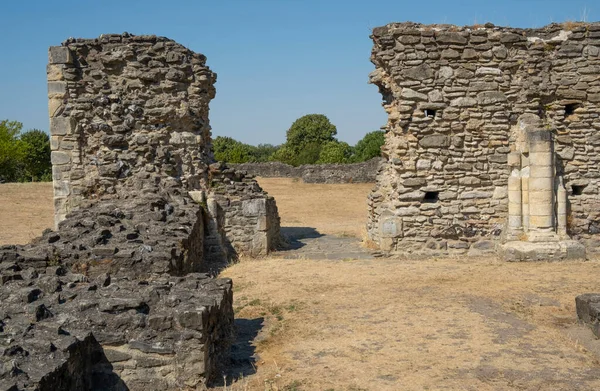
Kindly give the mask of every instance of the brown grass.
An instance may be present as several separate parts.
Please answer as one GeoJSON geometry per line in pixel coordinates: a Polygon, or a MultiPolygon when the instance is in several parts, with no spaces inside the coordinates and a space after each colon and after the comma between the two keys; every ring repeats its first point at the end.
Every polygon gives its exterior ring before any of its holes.
{"type": "MultiPolygon", "coordinates": [[[[507,263],[492,259],[436,259],[412,261],[390,259],[370,261],[283,260],[271,258],[257,261],[245,260],[227,269],[221,274],[234,279],[236,317],[243,319],[263,319],[263,327],[253,343],[259,357],[256,373],[227,388],[231,390],[563,390],[590,390],[600,388],[600,366],[596,357],[566,335],[566,330],[577,326],[573,298],[580,293],[598,290],[597,276],[600,271],[598,262],[532,263],[507,263]]],[[[314,185],[279,179],[260,179],[260,184],[276,198],[284,226],[310,226],[324,232],[359,232],[347,222],[362,226],[368,185],[314,185]],[[335,231],[343,223],[346,227],[335,231]]]]}
{"type": "Polygon", "coordinates": [[[597,359],[564,335],[563,328],[575,325],[574,296],[598,289],[597,279],[600,264],[593,262],[545,263],[505,263],[487,259],[410,261],[394,260],[362,261],[324,261],[268,259],[259,261],[244,261],[231,267],[221,274],[234,279],[237,317],[249,319],[265,318],[264,325],[255,344],[259,358],[256,374],[245,379],[248,390],[279,389],[295,384],[298,390],[589,390],[600,388],[600,369],[597,359]]]}
{"type": "Polygon", "coordinates": [[[53,216],[53,207],[52,200],[53,192],[52,183],[46,182],[44,183],[18,183],[0,184],[0,245],[7,244],[24,244],[41,234],[44,229],[53,227],[54,223],[53,216]]]}
{"type": "Polygon", "coordinates": [[[275,197],[282,222],[282,226],[303,227],[311,227],[324,234],[330,234],[352,236],[360,238],[363,234],[367,215],[367,196],[375,184],[307,184],[298,179],[280,178],[258,178],[261,187],[271,195],[275,197]]]}

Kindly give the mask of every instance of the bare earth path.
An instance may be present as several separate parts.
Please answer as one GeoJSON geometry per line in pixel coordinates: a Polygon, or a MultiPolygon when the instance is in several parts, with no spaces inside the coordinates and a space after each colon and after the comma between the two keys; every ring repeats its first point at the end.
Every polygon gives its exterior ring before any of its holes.
{"type": "MultiPolygon", "coordinates": [[[[506,263],[493,259],[429,259],[425,260],[371,259],[327,259],[281,258],[292,253],[282,252],[266,259],[244,260],[224,270],[222,275],[234,279],[236,323],[241,331],[233,350],[233,362],[226,390],[324,390],[347,391],[370,390],[600,390],[600,342],[591,338],[591,332],[576,324],[574,297],[580,293],[600,291],[600,262],[526,263],[506,263]]],[[[322,238],[331,238],[345,250],[354,246],[362,235],[366,209],[365,199],[371,185],[309,185],[286,179],[260,180],[261,185],[276,198],[285,230],[297,238],[302,250],[315,246],[327,253],[332,247],[322,238]]],[[[0,237],[3,243],[11,241],[23,242],[52,224],[51,187],[47,184],[0,185],[0,237]]]]}

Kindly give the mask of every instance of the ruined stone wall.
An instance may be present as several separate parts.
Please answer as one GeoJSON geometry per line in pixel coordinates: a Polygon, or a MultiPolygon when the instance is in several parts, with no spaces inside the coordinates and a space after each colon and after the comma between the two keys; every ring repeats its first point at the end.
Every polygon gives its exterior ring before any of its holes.
{"type": "Polygon", "coordinates": [[[148,280],[112,277],[102,274],[92,279],[59,266],[36,268],[24,258],[0,250],[0,298],[2,305],[0,312],[0,386],[0,390],[81,391],[101,390],[134,391],[201,389],[212,378],[218,377],[233,337],[232,282],[227,279],[214,279],[202,274],[189,274],[183,278],[164,275],[148,280]]]}
{"type": "Polygon", "coordinates": [[[242,254],[261,255],[273,248],[279,238],[279,220],[274,200],[261,190],[256,181],[212,162],[207,102],[214,96],[215,75],[205,66],[205,57],[192,52],[164,37],[121,35],[104,35],[97,39],[70,39],[59,47],[49,48],[48,82],[57,231],[48,230],[28,244],[0,247],[0,390],[129,390],[133,391],[202,389],[221,373],[234,334],[232,283],[229,279],[214,279],[198,272],[217,272],[229,259],[242,254]]]}
{"type": "Polygon", "coordinates": [[[208,118],[208,104],[215,94],[214,83],[217,77],[205,64],[206,58],[165,37],[124,35],[104,35],[97,39],[70,39],[61,46],[49,48],[48,79],[49,107],[56,219],[60,221],[72,210],[76,209],[84,199],[92,199],[158,187],[167,187],[180,192],[207,186],[207,166],[210,161],[210,128],[208,118]]]}
{"type": "MultiPolygon", "coordinates": [[[[188,192],[202,192],[206,198],[213,198],[209,176],[209,166],[213,161],[209,120],[209,102],[215,95],[216,75],[206,65],[206,58],[164,37],[113,34],[94,39],[71,39],[49,50],[48,84],[55,210],[55,219],[57,224],[89,201],[138,198],[141,193],[162,193],[167,199],[155,207],[158,218],[165,219],[175,204],[189,204],[188,192]]],[[[205,222],[215,225],[212,233],[200,224],[196,225],[196,240],[189,240],[187,259],[198,265],[200,258],[211,258],[219,264],[222,254],[265,254],[273,248],[279,237],[278,210],[274,206],[260,211],[269,214],[261,217],[273,222],[272,229],[265,231],[253,221],[243,221],[240,229],[205,209],[205,222]],[[203,233],[207,236],[205,243],[210,250],[203,254],[203,233]],[[228,236],[213,243],[211,236],[228,236]],[[232,251],[225,252],[226,244],[232,244],[232,251]],[[255,240],[259,236],[263,236],[268,235],[267,240],[255,240]],[[241,243],[254,242],[251,247],[241,243]]],[[[268,198],[254,182],[245,194],[245,198],[268,198]]],[[[231,186],[232,197],[237,197],[236,186],[231,186]]],[[[206,270],[205,265],[187,271],[206,270]]],[[[157,220],[149,213],[146,217],[157,220]]],[[[244,182],[238,174],[237,181],[244,182]]]]}
{"type": "Polygon", "coordinates": [[[470,252],[474,254],[491,250],[505,231],[508,205],[507,183],[510,172],[507,157],[523,139],[525,130],[532,117],[539,127],[552,133],[556,174],[561,177],[568,193],[568,234],[594,247],[598,245],[595,236],[600,230],[599,172],[600,150],[600,24],[555,24],[532,30],[496,27],[492,25],[464,27],[407,23],[394,23],[373,30],[372,38],[374,43],[371,59],[377,68],[370,76],[370,82],[378,86],[383,97],[383,105],[389,116],[384,150],[385,162],[378,176],[376,188],[369,197],[370,218],[368,224],[369,236],[385,250],[403,252],[470,252]]]}
{"type": "Polygon", "coordinates": [[[230,166],[254,176],[262,177],[301,178],[306,183],[325,183],[329,184],[342,183],[368,183],[375,182],[377,171],[381,158],[374,158],[364,162],[348,164],[323,164],[303,165],[296,167],[280,162],[229,164],[230,166]]]}

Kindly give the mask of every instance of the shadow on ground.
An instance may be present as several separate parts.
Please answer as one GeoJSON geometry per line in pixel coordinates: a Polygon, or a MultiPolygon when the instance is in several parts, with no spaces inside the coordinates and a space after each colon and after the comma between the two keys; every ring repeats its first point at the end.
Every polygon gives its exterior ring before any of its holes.
{"type": "Polygon", "coordinates": [[[235,325],[237,334],[236,339],[231,348],[230,360],[224,373],[225,379],[216,379],[211,385],[213,386],[225,386],[224,380],[229,384],[242,379],[256,373],[256,362],[258,358],[255,351],[255,347],[253,343],[257,337],[260,331],[263,327],[264,321],[263,317],[252,319],[245,319],[243,318],[235,319],[235,325]]]}
{"type": "Polygon", "coordinates": [[[355,237],[347,236],[326,235],[319,232],[314,228],[310,227],[282,227],[281,232],[287,243],[285,247],[278,250],[273,256],[288,259],[341,260],[372,259],[375,258],[370,251],[362,247],[360,239],[355,237]]]}
{"type": "Polygon", "coordinates": [[[314,239],[322,237],[324,235],[318,232],[315,228],[309,227],[281,227],[280,231],[282,235],[286,241],[286,245],[278,251],[291,251],[299,249],[306,245],[301,239],[314,239]]]}

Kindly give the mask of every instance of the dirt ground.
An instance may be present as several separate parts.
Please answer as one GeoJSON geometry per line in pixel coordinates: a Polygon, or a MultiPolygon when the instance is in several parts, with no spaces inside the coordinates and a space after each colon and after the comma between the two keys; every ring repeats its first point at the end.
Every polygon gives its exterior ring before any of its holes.
{"type": "MultiPolygon", "coordinates": [[[[589,331],[577,325],[573,298],[579,294],[600,290],[598,261],[551,263],[508,263],[493,259],[443,259],[413,260],[387,259],[343,261],[269,258],[261,260],[244,260],[221,273],[234,280],[237,324],[244,330],[235,348],[253,354],[254,370],[242,374],[229,390],[478,390],[595,390],[600,388],[599,346],[589,331]]],[[[259,182],[277,201],[283,226],[313,227],[322,233],[361,235],[370,185],[310,185],[283,179],[263,179],[259,182]]]]}
{"type": "Polygon", "coordinates": [[[42,233],[44,229],[53,227],[54,223],[53,216],[53,206],[52,202],[53,190],[51,181],[42,183],[18,183],[0,184],[0,245],[7,244],[25,244],[42,233]]]}
{"type": "MultiPolygon", "coordinates": [[[[233,278],[234,284],[236,320],[240,333],[233,350],[235,374],[216,390],[325,390],[329,391],[424,390],[600,390],[600,342],[592,339],[590,332],[576,323],[574,299],[577,294],[600,291],[600,261],[548,263],[507,263],[494,259],[446,259],[404,260],[398,259],[338,260],[283,259],[271,257],[257,260],[243,260],[223,271],[221,276],[233,278]]],[[[310,185],[288,179],[260,179],[261,186],[276,198],[284,227],[311,227],[322,233],[362,237],[367,196],[372,185],[310,185]]],[[[12,241],[23,242],[52,224],[51,185],[0,185],[0,242],[5,243],[12,241]]]]}

